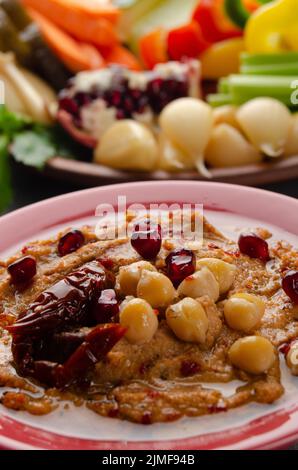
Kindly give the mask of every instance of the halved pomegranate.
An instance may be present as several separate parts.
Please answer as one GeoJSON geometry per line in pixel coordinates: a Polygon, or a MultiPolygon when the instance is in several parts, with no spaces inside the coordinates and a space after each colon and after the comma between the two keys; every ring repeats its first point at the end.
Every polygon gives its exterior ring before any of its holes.
{"type": "Polygon", "coordinates": [[[79,129],[75,124],[72,115],[68,112],[62,109],[59,109],[56,116],[57,119],[62,126],[73,138],[75,140],[83,145],[87,146],[85,147],[96,148],[97,140],[82,130],[79,129]]]}
{"type": "Polygon", "coordinates": [[[153,124],[155,118],[167,104],[178,98],[190,96],[197,98],[200,94],[200,84],[199,63],[195,60],[189,60],[184,62],[169,62],[165,64],[158,64],[151,72],[134,72],[118,66],[111,66],[105,69],[80,73],[69,82],[68,87],[60,92],[57,119],[60,123],[73,138],[88,147],[94,148],[101,136],[114,121],[122,119],[129,119],[142,120],[142,115],[146,112],[146,120],[151,119],[153,124]]]}

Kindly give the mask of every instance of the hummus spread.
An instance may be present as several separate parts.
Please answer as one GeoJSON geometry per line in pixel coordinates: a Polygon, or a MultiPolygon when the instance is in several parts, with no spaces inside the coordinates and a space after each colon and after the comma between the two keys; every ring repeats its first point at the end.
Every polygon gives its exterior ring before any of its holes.
{"type": "MultiPolygon", "coordinates": [[[[205,220],[203,244],[193,251],[197,261],[203,258],[214,258],[222,260],[236,267],[237,274],[228,292],[221,294],[216,302],[207,295],[203,295],[198,299],[208,318],[205,343],[183,341],[176,336],[166,320],[165,308],[158,308],[158,328],[150,341],[141,344],[131,343],[124,335],[108,353],[91,368],[87,370],[84,379],[62,387],[49,386],[23,373],[13,357],[11,349],[12,337],[5,327],[13,324],[42,293],[80,267],[94,260],[98,260],[118,278],[119,268],[143,260],[128,240],[98,241],[91,226],[81,228],[86,243],[73,253],[60,257],[57,251],[57,244],[62,234],[52,239],[33,242],[25,246],[22,251],[6,261],[0,262],[0,399],[3,406],[16,410],[23,410],[40,416],[69,401],[86,406],[100,415],[123,419],[145,424],[171,421],[186,416],[190,417],[227,411],[253,401],[270,405],[285,392],[281,383],[278,348],[285,343],[289,343],[298,337],[298,309],[281,288],[281,275],[286,269],[298,270],[298,254],[287,242],[270,243],[271,260],[267,263],[240,253],[237,244],[222,235],[205,220]],[[226,300],[236,293],[249,293],[257,296],[265,302],[265,312],[260,323],[249,334],[267,338],[275,348],[275,357],[269,369],[260,374],[251,374],[236,367],[231,363],[229,352],[232,345],[247,334],[230,328],[225,320],[224,307],[226,300]],[[34,256],[37,263],[37,273],[30,285],[21,289],[13,284],[6,268],[13,262],[26,255],[34,256]],[[243,382],[231,396],[225,396],[219,390],[218,383],[226,383],[235,380],[243,382]]],[[[166,256],[182,242],[163,240],[161,249],[153,264],[160,273],[166,273],[166,256]]],[[[116,282],[115,291],[120,305],[124,297],[116,282]]]]}

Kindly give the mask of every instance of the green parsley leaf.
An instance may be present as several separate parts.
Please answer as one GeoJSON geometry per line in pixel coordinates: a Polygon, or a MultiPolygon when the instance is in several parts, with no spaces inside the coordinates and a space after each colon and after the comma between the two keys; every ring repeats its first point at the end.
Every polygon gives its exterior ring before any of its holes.
{"type": "Polygon", "coordinates": [[[4,105],[0,105],[0,133],[5,135],[10,138],[11,138],[20,131],[28,126],[33,124],[31,119],[11,112],[7,110],[7,109],[4,105]]]}
{"type": "Polygon", "coordinates": [[[25,131],[16,136],[14,139],[10,149],[16,161],[21,162],[26,165],[35,167],[39,169],[42,169],[47,161],[56,154],[56,148],[49,137],[46,132],[42,132],[38,133],[30,130],[29,131],[25,131]]]}

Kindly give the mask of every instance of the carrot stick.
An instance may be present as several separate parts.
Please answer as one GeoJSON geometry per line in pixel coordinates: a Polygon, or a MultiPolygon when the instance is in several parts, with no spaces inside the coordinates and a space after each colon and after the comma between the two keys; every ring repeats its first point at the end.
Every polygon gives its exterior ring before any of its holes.
{"type": "MultiPolygon", "coordinates": [[[[92,17],[104,18],[112,23],[117,23],[121,13],[119,9],[110,2],[105,4],[100,3],[98,0],[52,0],[48,2],[41,1],[32,2],[36,6],[38,4],[41,9],[42,7],[39,3],[47,3],[52,5],[52,7],[60,9],[65,11],[67,10],[73,12],[78,15],[84,15],[92,17]]],[[[25,5],[26,3],[30,6],[29,2],[28,2],[21,0],[25,5]]],[[[47,10],[44,6],[43,11],[47,10]]]]}
{"type": "Polygon", "coordinates": [[[28,8],[28,12],[32,18],[38,25],[45,40],[57,55],[71,71],[76,72],[84,70],[96,69],[101,68],[105,65],[102,57],[98,50],[93,45],[78,42],[42,15],[34,10],[35,9],[28,8]]]}
{"type": "Polygon", "coordinates": [[[92,43],[100,47],[112,47],[118,43],[117,31],[115,27],[116,13],[112,8],[103,7],[99,8],[98,3],[93,0],[89,0],[86,4],[85,0],[77,1],[79,0],[21,0],[26,7],[33,8],[48,19],[67,32],[79,40],[92,43]],[[90,7],[93,2],[98,7],[93,11],[90,7]],[[87,9],[85,5],[90,5],[87,9]]]}
{"type": "Polygon", "coordinates": [[[139,47],[140,51],[141,58],[145,66],[152,70],[157,63],[164,63],[168,61],[167,44],[167,35],[166,31],[162,28],[158,28],[148,33],[141,38],[139,47]]]}
{"type": "Polygon", "coordinates": [[[106,52],[102,51],[103,56],[107,64],[117,64],[122,65],[128,68],[128,69],[138,71],[142,69],[140,62],[137,59],[129,50],[124,47],[120,45],[117,45],[112,48],[107,50],[106,52]]]}

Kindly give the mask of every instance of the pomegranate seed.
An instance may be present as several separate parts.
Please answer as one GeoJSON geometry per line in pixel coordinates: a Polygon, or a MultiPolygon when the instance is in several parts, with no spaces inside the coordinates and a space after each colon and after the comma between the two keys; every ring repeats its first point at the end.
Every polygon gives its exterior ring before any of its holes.
{"type": "Polygon", "coordinates": [[[112,95],[111,100],[111,104],[116,107],[120,106],[121,105],[122,95],[121,97],[121,92],[119,91],[115,91],[112,95]]]}
{"type": "Polygon", "coordinates": [[[135,100],[140,100],[138,99],[142,98],[143,94],[141,90],[137,90],[138,89],[134,90],[131,90],[131,97],[135,100]]]}
{"type": "Polygon", "coordinates": [[[71,114],[74,115],[78,115],[79,111],[79,108],[77,104],[72,98],[66,97],[62,97],[59,101],[59,108],[66,111],[71,114]]]}
{"type": "Polygon", "coordinates": [[[36,261],[34,257],[30,256],[26,256],[11,264],[7,268],[10,275],[11,279],[14,284],[19,284],[26,283],[32,280],[36,273],[36,261]]]}
{"type": "Polygon", "coordinates": [[[195,267],[196,261],[194,252],[190,250],[186,249],[177,249],[169,254],[166,259],[167,273],[169,277],[173,283],[176,287],[186,278],[191,275],[195,272],[195,267]]]}
{"type": "Polygon", "coordinates": [[[121,120],[126,118],[126,113],[122,110],[117,110],[116,117],[117,120],[121,120]]]}
{"type": "Polygon", "coordinates": [[[78,230],[72,230],[60,238],[58,245],[58,252],[61,257],[65,256],[77,250],[83,245],[85,241],[84,236],[82,232],[78,230]]]}
{"type": "Polygon", "coordinates": [[[171,77],[166,79],[162,78],[156,74],[149,73],[146,77],[148,81],[145,89],[132,89],[128,79],[124,75],[123,69],[114,67],[111,67],[112,73],[112,79],[108,89],[104,89],[99,85],[91,86],[89,90],[85,92],[80,91],[75,93],[73,89],[74,82],[70,81],[66,89],[61,92],[59,96],[59,108],[69,113],[76,119],[74,123],[77,127],[82,128],[82,122],[79,120],[81,107],[87,106],[95,100],[100,98],[105,101],[106,106],[115,108],[116,119],[122,119],[133,118],[135,113],[141,114],[145,112],[149,105],[154,113],[160,113],[165,106],[172,101],[178,98],[188,96],[188,90],[189,86],[187,78],[181,78],[171,77]]]}
{"type": "Polygon", "coordinates": [[[186,377],[194,375],[200,371],[200,367],[198,363],[194,361],[183,361],[181,364],[181,366],[180,371],[182,376],[186,377]]]}
{"type": "Polygon", "coordinates": [[[113,268],[114,264],[113,260],[108,258],[101,258],[103,259],[99,259],[99,261],[107,270],[111,270],[113,268]]]}
{"type": "Polygon", "coordinates": [[[291,270],[293,271],[288,271],[285,275],[282,281],[282,285],[283,289],[290,299],[296,304],[298,304],[298,271],[291,270]]]}
{"type": "Polygon", "coordinates": [[[109,323],[113,322],[117,319],[119,312],[119,306],[116,297],[116,292],[112,289],[107,289],[102,291],[100,297],[94,301],[93,300],[92,307],[92,312],[93,316],[97,323],[109,323]]]}
{"type": "Polygon", "coordinates": [[[147,92],[149,99],[149,103],[154,112],[160,113],[165,106],[176,99],[187,96],[188,94],[188,85],[187,80],[177,80],[173,78],[165,80],[160,78],[155,78],[149,82],[147,88],[147,92]]]}
{"type": "Polygon", "coordinates": [[[161,232],[161,226],[157,224],[153,224],[148,220],[144,222],[135,225],[134,230],[132,234],[131,240],[131,244],[137,253],[145,259],[148,260],[154,259],[160,251],[162,239],[161,232]]]}
{"type": "Polygon", "coordinates": [[[81,107],[90,104],[91,100],[91,95],[88,93],[82,92],[78,92],[74,97],[74,99],[78,106],[81,107]]]}
{"type": "Polygon", "coordinates": [[[261,260],[265,262],[270,259],[268,243],[257,235],[253,233],[246,234],[241,234],[238,241],[238,245],[241,253],[246,255],[252,258],[256,258],[261,260]]]}

